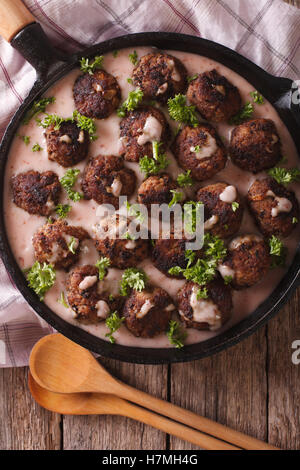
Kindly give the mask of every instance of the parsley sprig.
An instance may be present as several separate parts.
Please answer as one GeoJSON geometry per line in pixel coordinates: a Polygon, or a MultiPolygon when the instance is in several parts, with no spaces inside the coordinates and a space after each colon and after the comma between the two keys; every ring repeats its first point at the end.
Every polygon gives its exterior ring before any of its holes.
{"type": "MultiPolygon", "coordinates": [[[[226,255],[227,251],[225,246],[223,240],[208,233],[204,237],[204,254],[202,258],[197,259],[196,263],[193,264],[195,257],[190,264],[190,261],[185,269],[178,266],[173,267],[169,270],[169,274],[173,275],[177,275],[181,274],[188,280],[198,284],[201,286],[205,286],[209,282],[215,277],[218,265],[222,261],[226,255]]],[[[186,259],[190,259],[188,254],[186,259]]],[[[204,290],[205,295],[208,293],[204,290]]]]}
{"type": "Polygon", "coordinates": [[[96,262],[95,266],[98,268],[99,274],[98,273],[99,280],[103,280],[106,274],[107,270],[107,269],[110,265],[110,259],[106,257],[102,257],[96,262]]]}
{"type": "Polygon", "coordinates": [[[77,180],[80,170],[78,169],[68,169],[65,174],[60,180],[60,182],[63,187],[66,191],[69,199],[70,199],[75,202],[77,202],[83,198],[82,194],[78,192],[73,190],[73,186],[74,186],[77,180]]]}
{"type": "Polygon", "coordinates": [[[200,207],[204,204],[200,201],[197,202],[193,201],[186,201],[184,205],[184,213],[185,217],[184,222],[185,230],[190,234],[194,233],[196,229],[197,219],[198,217],[199,219],[199,213],[200,207]]]}
{"type": "Polygon", "coordinates": [[[41,146],[37,143],[35,143],[32,148],[33,153],[34,152],[37,152],[43,150],[41,146]]]}
{"type": "Polygon", "coordinates": [[[101,69],[103,64],[103,61],[104,57],[102,56],[95,56],[93,62],[90,62],[90,59],[82,57],[80,60],[80,70],[85,73],[92,75],[96,69],[101,69]]]}
{"type": "Polygon", "coordinates": [[[54,126],[54,130],[59,130],[63,122],[75,122],[78,128],[88,132],[90,140],[93,141],[97,139],[96,133],[96,126],[94,120],[85,116],[81,114],[76,110],[72,113],[72,117],[67,118],[63,118],[57,115],[53,114],[46,114],[46,116],[43,120],[37,119],[38,125],[44,128],[48,128],[50,126],[54,126]]]}
{"type": "Polygon", "coordinates": [[[129,55],[129,59],[133,65],[136,65],[138,62],[138,55],[135,49],[132,54],[131,52],[129,55]]]}
{"type": "Polygon", "coordinates": [[[234,125],[238,125],[246,121],[251,118],[254,111],[254,106],[250,102],[246,102],[242,109],[235,115],[229,119],[229,124],[234,125]]]}
{"type": "Polygon", "coordinates": [[[188,124],[194,127],[197,127],[199,123],[196,113],[196,107],[192,105],[188,106],[186,103],[186,96],[181,94],[177,94],[174,98],[168,98],[168,109],[170,116],[172,119],[181,123],[188,124]]]}
{"type": "Polygon", "coordinates": [[[56,278],[56,273],[54,269],[53,265],[45,263],[41,264],[37,260],[32,266],[26,273],[26,277],[28,282],[29,288],[30,286],[39,297],[43,301],[45,293],[53,286],[56,278]]]}
{"type": "Polygon", "coordinates": [[[147,177],[151,174],[156,174],[165,169],[169,165],[169,161],[165,153],[159,154],[159,148],[162,144],[156,141],[152,141],[152,148],[153,158],[151,158],[146,155],[140,159],[139,164],[140,169],[147,177]]]}
{"type": "Polygon", "coordinates": [[[138,107],[142,100],[144,94],[140,88],[136,88],[136,89],[129,92],[128,95],[127,99],[122,103],[120,107],[117,111],[117,115],[120,117],[125,117],[127,112],[128,111],[132,111],[138,107]]]}
{"type": "Polygon", "coordinates": [[[23,120],[23,124],[27,125],[33,117],[34,117],[41,113],[45,112],[47,105],[51,104],[55,102],[55,97],[51,97],[47,98],[43,98],[39,100],[34,101],[32,108],[27,112],[24,119],[23,120]]]}
{"type": "Polygon", "coordinates": [[[175,189],[176,190],[170,190],[170,191],[173,195],[172,199],[171,200],[168,205],[170,207],[171,207],[179,202],[181,202],[182,201],[184,197],[184,193],[175,189]]]}
{"type": "Polygon", "coordinates": [[[140,292],[145,288],[147,277],[144,271],[140,269],[136,268],[129,268],[124,271],[122,277],[120,289],[120,292],[122,296],[127,296],[130,288],[140,292]]]}
{"type": "Polygon", "coordinates": [[[269,170],[268,169],[268,174],[279,183],[285,185],[300,180],[300,169],[296,168],[291,168],[289,169],[281,167],[274,167],[269,170]]]}
{"type": "Polygon", "coordinates": [[[139,209],[139,204],[131,204],[127,201],[125,201],[125,204],[129,217],[133,217],[139,221],[141,223],[143,223],[145,220],[145,216],[143,212],[139,209]]]}
{"type": "Polygon", "coordinates": [[[183,347],[184,345],[183,341],[185,340],[187,336],[187,332],[186,331],[182,329],[181,325],[176,321],[172,320],[170,320],[169,324],[169,328],[166,334],[170,342],[170,344],[174,345],[175,347],[179,349],[183,347]]]}
{"type": "Polygon", "coordinates": [[[55,212],[58,214],[59,218],[63,219],[66,218],[71,209],[71,206],[68,204],[58,204],[55,208],[55,212]]]}
{"type": "Polygon", "coordinates": [[[105,336],[109,338],[109,339],[112,344],[115,343],[115,338],[113,337],[113,333],[115,333],[121,326],[125,319],[125,317],[119,317],[117,311],[113,311],[105,321],[106,326],[108,327],[110,331],[105,336]]]}
{"type": "Polygon", "coordinates": [[[254,103],[256,103],[260,105],[264,103],[264,99],[262,95],[256,90],[255,90],[251,92],[250,91],[250,95],[252,98],[254,103]]]}
{"type": "Polygon", "coordinates": [[[282,241],[274,235],[272,235],[272,236],[269,240],[270,253],[272,258],[272,262],[271,267],[274,268],[285,265],[285,262],[287,254],[287,249],[284,245],[282,241]]]}
{"type": "Polygon", "coordinates": [[[191,174],[191,170],[188,170],[184,173],[179,174],[177,178],[177,182],[180,187],[188,187],[193,185],[193,180],[190,175],[191,174]]]}

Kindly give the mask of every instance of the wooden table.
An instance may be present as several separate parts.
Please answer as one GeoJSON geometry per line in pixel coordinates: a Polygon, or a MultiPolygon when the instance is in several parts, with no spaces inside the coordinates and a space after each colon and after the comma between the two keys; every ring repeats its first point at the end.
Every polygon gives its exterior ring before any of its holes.
{"type": "MultiPolygon", "coordinates": [[[[280,314],[252,336],[235,347],[206,359],[186,364],[155,366],[131,365],[110,360],[103,361],[115,375],[134,386],[256,437],[284,449],[300,449],[300,365],[294,365],[291,360],[293,340],[300,339],[300,319],[299,315],[300,293],[299,289],[280,314]]],[[[0,369],[0,449],[99,449],[128,450],[132,449],[165,450],[196,449],[196,447],[131,420],[118,417],[74,417],[57,415],[40,408],[32,399],[27,387],[27,367],[16,369],[0,369]]],[[[300,0],[291,0],[288,2],[300,6],[300,0]]]]}

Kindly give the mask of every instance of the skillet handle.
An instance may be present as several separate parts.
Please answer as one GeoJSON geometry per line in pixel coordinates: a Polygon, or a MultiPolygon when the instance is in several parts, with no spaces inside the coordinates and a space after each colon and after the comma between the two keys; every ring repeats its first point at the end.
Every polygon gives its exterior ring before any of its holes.
{"type": "Polygon", "coordinates": [[[0,0],[0,33],[14,48],[18,50],[23,57],[35,68],[39,79],[45,81],[50,78],[51,73],[56,71],[64,62],[68,62],[69,58],[64,55],[60,52],[53,48],[42,28],[35,20],[33,16],[22,2],[21,0],[0,0]]]}
{"type": "Polygon", "coordinates": [[[30,12],[22,2],[21,0],[0,0],[0,34],[6,41],[10,42],[17,33],[26,26],[30,24],[35,22],[35,18],[33,16],[30,12]]]}

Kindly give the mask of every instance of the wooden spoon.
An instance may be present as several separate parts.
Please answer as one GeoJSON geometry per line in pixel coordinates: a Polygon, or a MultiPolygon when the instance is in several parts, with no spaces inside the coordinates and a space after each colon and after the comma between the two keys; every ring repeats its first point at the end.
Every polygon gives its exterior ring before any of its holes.
{"type": "Polygon", "coordinates": [[[236,447],[195,430],[132,404],[118,397],[112,395],[99,393],[74,393],[64,394],[51,392],[43,388],[35,381],[29,372],[28,381],[29,388],[33,397],[38,404],[47,409],[54,412],[67,415],[94,415],[98,414],[102,415],[116,415],[128,417],[144,423],[197,445],[203,449],[210,450],[242,450],[236,447]]]}
{"type": "Polygon", "coordinates": [[[135,403],[182,423],[241,448],[251,450],[276,449],[275,447],[222,425],[165,401],[154,397],[136,389],[112,377],[94,357],[90,352],[60,334],[52,334],[44,337],[36,343],[31,353],[29,364],[31,373],[36,382],[42,387],[53,392],[60,393],[98,392],[117,396],[135,403]]]}

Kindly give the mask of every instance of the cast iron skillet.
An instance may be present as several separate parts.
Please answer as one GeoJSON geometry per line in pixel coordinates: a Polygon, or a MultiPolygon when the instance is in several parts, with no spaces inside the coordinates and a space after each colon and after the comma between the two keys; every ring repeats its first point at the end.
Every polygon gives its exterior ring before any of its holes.
{"type": "Polygon", "coordinates": [[[195,360],[218,352],[238,342],[252,333],[280,310],[299,283],[300,275],[300,245],[288,271],[271,295],[248,317],[222,334],[203,342],[187,346],[181,350],[172,348],[162,349],[129,347],[116,344],[112,345],[75,326],[71,325],[57,315],[41,302],[33,291],[28,287],[25,279],[12,254],[6,234],[3,216],[3,195],[5,166],[11,142],[25,113],[31,107],[33,100],[38,98],[56,81],[72,69],[83,55],[88,57],[127,47],[152,46],[162,49],[166,49],[186,51],[206,56],[219,62],[230,68],[245,78],[271,102],[288,128],[300,153],[300,107],[291,103],[292,81],[285,78],[277,78],[269,74],[245,58],[230,49],[210,41],[191,36],[174,33],[157,32],[132,34],[112,39],[96,45],[70,57],[65,57],[52,48],[39,24],[31,22],[11,38],[11,45],[19,51],[36,69],[37,79],[30,93],[13,117],[4,135],[0,149],[0,187],[1,191],[0,202],[0,253],[7,270],[21,293],[34,310],[51,325],[66,336],[85,347],[101,355],[133,363],[155,364],[195,360]]]}

